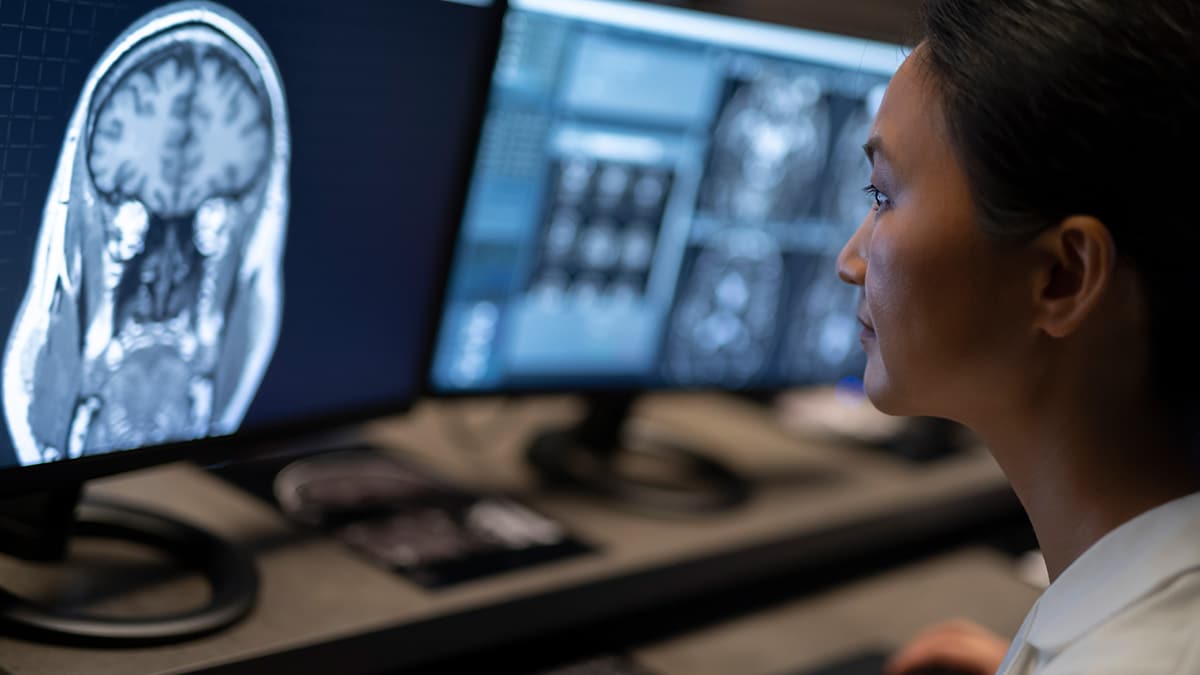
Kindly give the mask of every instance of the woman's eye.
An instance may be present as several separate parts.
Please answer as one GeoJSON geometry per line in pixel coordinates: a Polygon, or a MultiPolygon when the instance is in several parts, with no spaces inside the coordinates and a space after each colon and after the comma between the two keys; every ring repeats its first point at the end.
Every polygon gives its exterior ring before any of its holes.
{"type": "Polygon", "coordinates": [[[872,184],[865,187],[864,191],[872,201],[872,205],[876,210],[880,210],[886,207],[890,202],[889,198],[875,186],[872,184]]]}

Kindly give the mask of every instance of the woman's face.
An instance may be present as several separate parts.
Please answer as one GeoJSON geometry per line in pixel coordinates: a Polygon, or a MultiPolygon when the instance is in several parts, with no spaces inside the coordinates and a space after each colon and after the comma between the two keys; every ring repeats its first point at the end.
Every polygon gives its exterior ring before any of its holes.
{"type": "Polygon", "coordinates": [[[878,408],[891,414],[935,416],[967,421],[1014,384],[1014,365],[1020,362],[1021,336],[1031,335],[1025,318],[1032,294],[1020,248],[996,243],[977,226],[967,180],[945,130],[938,95],[923,66],[920,47],[905,62],[891,81],[865,146],[872,163],[871,183],[875,206],[842,251],[838,263],[840,277],[864,289],[858,315],[864,326],[862,340],[868,359],[864,380],[867,394],[878,408]]]}

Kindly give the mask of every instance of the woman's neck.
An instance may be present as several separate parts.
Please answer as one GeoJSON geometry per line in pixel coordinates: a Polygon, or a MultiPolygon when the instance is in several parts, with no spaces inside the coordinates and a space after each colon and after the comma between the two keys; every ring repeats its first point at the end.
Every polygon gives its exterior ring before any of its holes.
{"type": "Polygon", "coordinates": [[[1031,521],[1046,560],[1051,580],[1057,578],[1070,564],[1107,533],[1140,514],[1175,499],[1200,490],[1200,472],[1164,422],[1145,412],[1153,407],[1124,405],[1111,409],[1083,406],[1061,406],[1052,413],[1031,414],[1024,424],[1007,424],[1005,429],[979,431],[1012,484],[1031,521]]]}

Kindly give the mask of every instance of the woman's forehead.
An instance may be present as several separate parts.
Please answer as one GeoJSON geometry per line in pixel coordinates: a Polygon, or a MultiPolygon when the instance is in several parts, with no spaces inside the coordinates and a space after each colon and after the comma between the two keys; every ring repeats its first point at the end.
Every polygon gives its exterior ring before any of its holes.
{"type": "Polygon", "coordinates": [[[881,158],[895,171],[914,170],[919,165],[942,165],[952,160],[948,136],[945,132],[944,118],[939,95],[923,63],[922,53],[919,47],[901,66],[887,87],[867,141],[876,158],[881,158]]]}

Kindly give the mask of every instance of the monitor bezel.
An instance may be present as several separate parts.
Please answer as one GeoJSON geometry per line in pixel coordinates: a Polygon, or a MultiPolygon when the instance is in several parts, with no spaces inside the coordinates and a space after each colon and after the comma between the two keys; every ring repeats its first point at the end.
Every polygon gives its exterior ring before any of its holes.
{"type": "Polygon", "coordinates": [[[446,283],[449,278],[458,232],[464,213],[480,139],[478,131],[485,120],[490,86],[498,53],[504,18],[508,9],[508,0],[490,0],[490,6],[442,0],[450,5],[460,4],[463,12],[483,12],[487,18],[473,84],[474,91],[482,93],[473,109],[466,114],[461,132],[465,138],[462,159],[452,185],[444,222],[438,224],[444,233],[433,265],[435,281],[422,312],[431,318],[422,329],[419,338],[418,376],[411,397],[389,399],[268,424],[223,435],[100,454],[40,464],[0,466],[0,497],[52,490],[106,476],[177,461],[210,464],[253,453],[259,447],[285,444],[303,437],[352,425],[372,419],[408,412],[429,390],[427,375],[436,347],[446,283]]]}
{"type": "MultiPolygon", "coordinates": [[[[437,294],[439,303],[435,311],[440,320],[436,324],[425,375],[424,397],[452,401],[461,401],[500,396],[511,398],[540,397],[556,395],[576,395],[584,397],[635,397],[647,393],[678,394],[732,393],[743,396],[762,398],[795,388],[838,384],[821,378],[794,378],[780,384],[753,383],[740,387],[708,383],[683,384],[651,383],[640,386],[628,384],[637,377],[613,377],[608,380],[622,384],[608,384],[593,378],[593,383],[581,382],[570,388],[547,386],[495,386],[472,388],[448,388],[439,386],[435,375],[434,364],[445,324],[446,303],[454,271],[454,260],[463,234],[462,222],[453,227],[453,236],[437,294]]],[[[759,18],[748,18],[697,4],[681,6],[660,0],[616,0],[620,2],[633,2],[669,10],[724,17],[732,21],[847,38],[905,50],[911,49],[900,42],[891,42],[848,32],[776,23],[759,18]]],[[[479,157],[473,156],[468,164],[471,168],[463,195],[463,213],[472,188],[474,167],[479,157]]],[[[483,114],[474,133],[479,137],[491,103],[491,75],[488,80],[489,92],[484,98],[483,114]]],[[[502,16],[507,16],[510,9],[520,9],[505,0],[502,16]]],[[[502,29],[495,46],[498,51],[504,34],[502,29]]]]}

